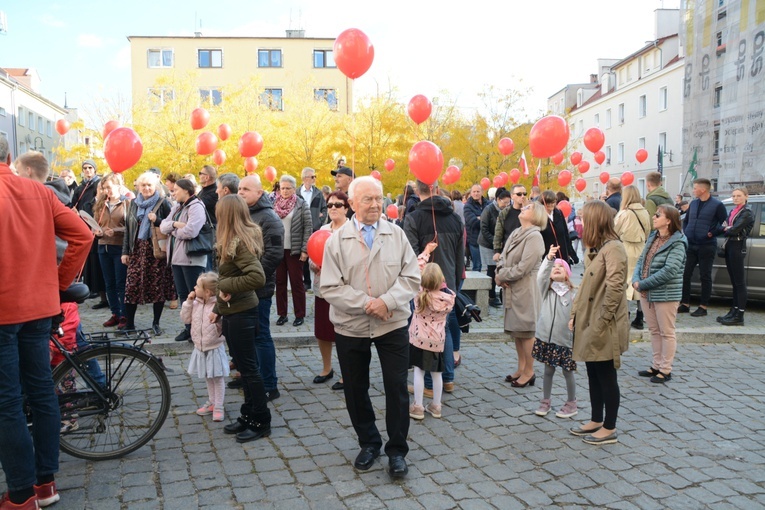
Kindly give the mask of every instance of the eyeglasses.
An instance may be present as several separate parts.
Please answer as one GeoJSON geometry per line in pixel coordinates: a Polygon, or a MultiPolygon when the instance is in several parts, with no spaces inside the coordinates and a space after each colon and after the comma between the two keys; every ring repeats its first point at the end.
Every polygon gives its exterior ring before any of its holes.
{"type": "Polygon", "coordinates": [[[346,206],[344,203],[340,202],[334,202],[330,203],[327,203],[327,207],[330,208],[345,208],[346,206]]]}
{"type": "Polygon", "coordinates": [[[517,192],[513,194],[516,196],[525,196],[523,197],[527,196],[527,192],[517,192]]]}

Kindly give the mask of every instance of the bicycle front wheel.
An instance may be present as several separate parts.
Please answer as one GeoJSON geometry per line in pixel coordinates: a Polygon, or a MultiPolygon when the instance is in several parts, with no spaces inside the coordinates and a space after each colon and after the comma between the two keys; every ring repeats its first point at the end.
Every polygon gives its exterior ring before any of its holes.
{"type": "Polygon", "coordinates": [[[60,440],[61,450],[75,457],[90,460],[105,460],[119,458],[136,450],[152,439],[162,426],[169,412],[171,396],[169,382],[160,363],[146,352],[127,346],[112,345],[108,347],[98,347],[76,354],[76,358],[81,362],[81,371],[86,371],[101,389],[106,398],[101,398],[88,384],[78,370],[67,360],[53,370],[53,379],[60,406],[62,425],[60,440]]]}

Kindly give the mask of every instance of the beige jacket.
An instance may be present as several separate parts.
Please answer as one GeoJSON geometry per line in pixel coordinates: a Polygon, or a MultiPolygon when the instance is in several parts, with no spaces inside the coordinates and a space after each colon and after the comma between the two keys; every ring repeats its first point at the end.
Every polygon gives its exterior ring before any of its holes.
{"type": "MultiPolygon", "coordinates": [[[[652,220],[644,206],[639,203],[633,203],[626,208],[619,211],[615,218],[615,230],[623,244],[627,257],[628,265],[627,274],[630,278],[634,271],[636,262],[641,255],[652,226],[652,220]]],[[[626,294],[628,300],[635,300],[640,299],[639,293],[634,291],[634,289],[631,285],[627,285],[626,294]]]]}
{"type": "Polygon", "coordinates": [[[545,252],[544,242],[538,226],[515,229],[507,240],[497,265],[495,281],[498,285],[509,284],[503,291],[505,308],[504,329],[508,332],[536,332],[536,322],[541,310],[541,297],[539,288],[536,281],[539,268],[545,252]]]}
{"type": "Polygon", "coordinates": [[[620,355],[629,349],[629,323],[627,303],[625,292],[627,273],[627,257],[622,243],[616,240],[605,243],[597,253],[587,252],[584,257],[589,260],[585,269],[584,277],[574,300],[571,316],[575,323],[573,349],[573,357],[575,361],[593,362],[613,360],[615,368],[620,368],[620,355]]]}
{"type": "Polygon", "coordinates": [[[410,314],[410,302],[419,290],[420,276],[416,257],[403,231],[398,227],[384,220],[379,221],[371,251],[356,226],[354,217],[328,239],[325,246],[321,271],[320,291],[322,296],[330,305],[330,319],[337,333],[347,336],[365,338],[375,338],[407,325],[410,314]],[[367,314],[364,309],[367,302],[379,297],[385,302],[391,317],[384,321],[367,314]]]}

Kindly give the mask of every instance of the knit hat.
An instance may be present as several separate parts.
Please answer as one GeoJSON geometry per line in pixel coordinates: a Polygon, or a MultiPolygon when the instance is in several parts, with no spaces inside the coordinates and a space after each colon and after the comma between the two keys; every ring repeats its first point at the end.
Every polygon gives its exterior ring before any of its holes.
{"type": "Polygon", "coordinates": [[[570,277],[571,279],[571,270],[569,265],[567,262],[560,258],[556,258],[553,262],[553,266],[556,264],[561,264],[566,272],[569,279],[570,277]]]}
{"type": "Polygon", "coordinates": [[[94,169],[96,172],[98,168],[94,160],[90,159],[85,159],[82,164],[81,166],[83,166],[87,164],[91,165],[94,169]]]}

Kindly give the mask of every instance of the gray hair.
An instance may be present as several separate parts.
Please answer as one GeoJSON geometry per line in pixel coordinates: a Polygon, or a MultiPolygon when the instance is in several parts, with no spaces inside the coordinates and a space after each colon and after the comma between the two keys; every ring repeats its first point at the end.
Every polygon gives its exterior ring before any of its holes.
{"type": "Polygon", "coordinates": [[[10,150],[8,141],[4,136],[0,136],[0,163],[5,163],[7,159],[10,150]]]}
{"type": "Polygon", "coordinates": [[[382,194],[383,190],[382,183],[376,179],[370,176],[364,176],[355,179],[351,182],[348,191],[348,199],[353,198],[356,187],[360,184],[364,183],[373,184],[382,194]]]}
{"type": "Polygon", "coordinates": [[[164,197],[165,193],[163,188],[160,184],[160,177],[155,173],[151,171],[146,171],[138,176],[135,182],[139,186],[144,183],[149,183],[154,184],[156,192],[159,193],[159,197],[164,197]]]}
{"type": "Polygon", "coordinates": [[[293,188],[297,188],[297,183],[295,178],[290,175],[285,174],[281,176],[279,182],[287,182],[291,183],[293,188]]]}
{"type": "Polygon", "coordinates": [[[309,167],[304,167],[301,173],[301,178],[303,178],[304,179],[308,173],[313,173],[315,176],[316,172],[313,168],[309,167]]]}
{"type": "Polygon", "coordinates": [[[218,176],[217,181],[222,188],[228,189],[231,194],[237,194],[240,181],[239,177],[235,174],[231,173],[225,173],[218,176]]]}

